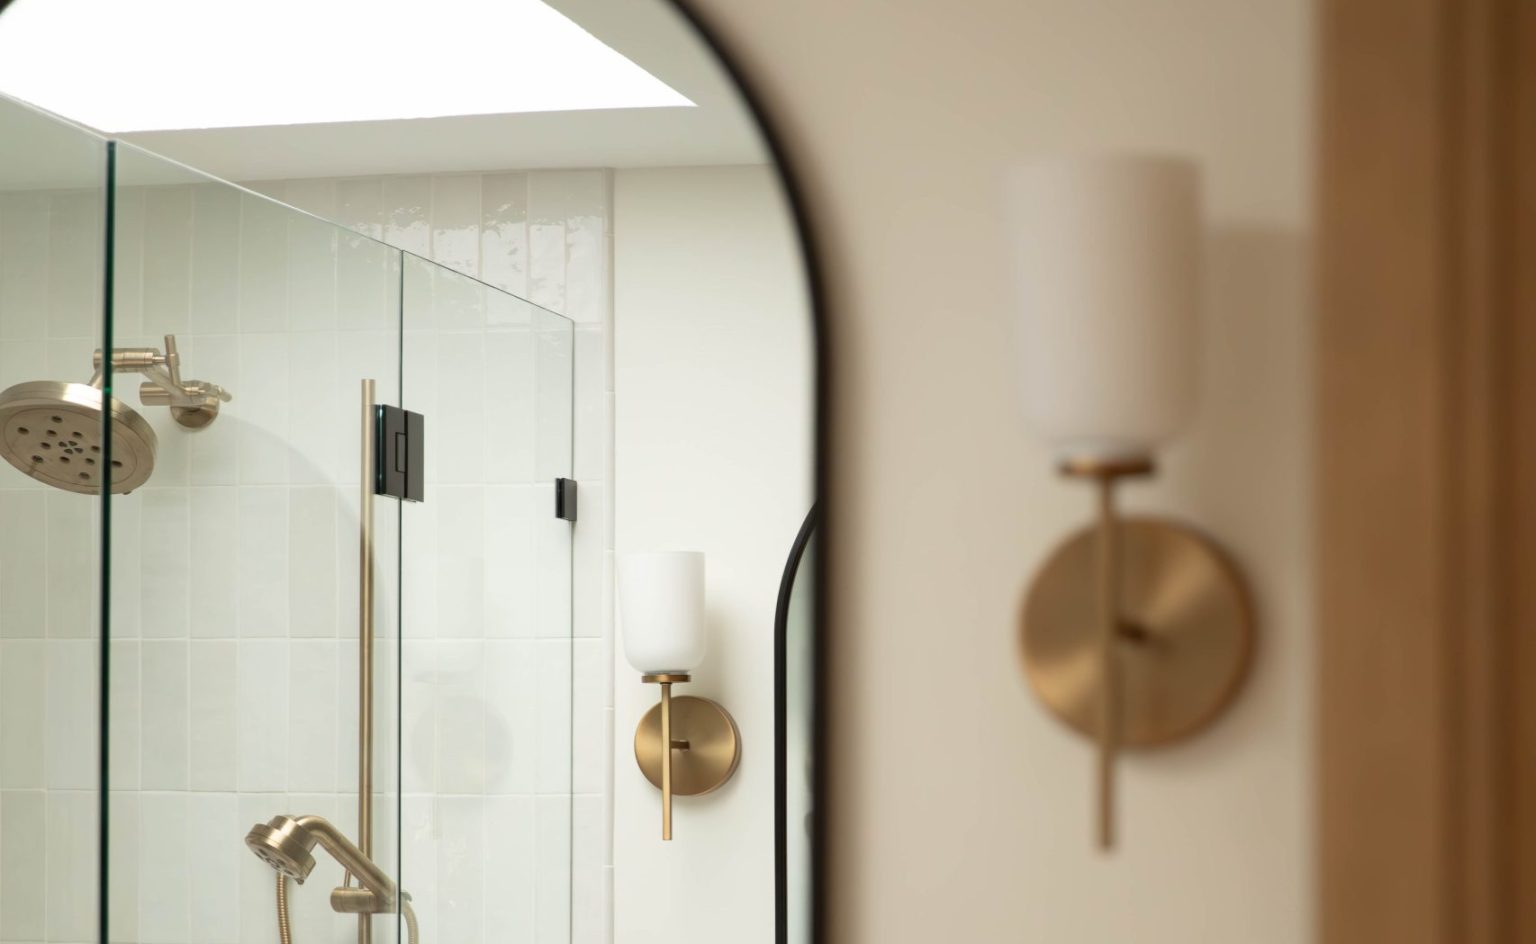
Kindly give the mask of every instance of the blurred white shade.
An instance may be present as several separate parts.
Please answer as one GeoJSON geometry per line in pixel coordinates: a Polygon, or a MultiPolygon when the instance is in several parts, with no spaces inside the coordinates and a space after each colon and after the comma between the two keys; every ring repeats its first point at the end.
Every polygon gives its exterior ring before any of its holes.
{"type": "Polygon", "coordinates": [[[1198,171],[1191,162],[1170,158],[1126,155],[1055,159],[1022,166],[1012,175],[1009,197],[1015,276],[1018,289],[1018,340],[1024,414],[1031,425],[1065,457],[1106,459],[1148,455],[1156,444],[1176,433],[1193,410],[1197,381],[1200,216],[1198,171]]]}
{"type": "Polygon", "coordinates": [[[687,673],[703,661],[705,653],[704,554],[696,552],[648,552],[624,555],[619,561],[617,577],[622,630],[626,657],[633,667],[644,674],[687,673]]]}

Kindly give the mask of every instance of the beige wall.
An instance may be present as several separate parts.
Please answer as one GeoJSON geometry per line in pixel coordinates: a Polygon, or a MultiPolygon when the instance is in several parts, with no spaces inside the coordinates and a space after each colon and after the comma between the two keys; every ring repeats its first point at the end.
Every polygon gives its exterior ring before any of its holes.
{"type": "Polygon", "coordinates": [[[980,0],[972,3],[695,0],[755,72],[797,149],[831,287],[835,536],[832,548],[834,764],[832,940],[841,944],[919,940],[1291,944],[1311,937],[1310,714],[1307,288],[1311,27],[1306,0],[980,0]],[[1193,154],[1205,164],[1209,228],[1209,284],[1202,415],[1166,459],[1163,478],[1128,495],[1131,506],[1179,513],[1220,536],[1249,570],[1263,625],[1255,673],[1237,708],[1202,740],[1125,763],[1123,850],[1106,860],[1089,849],[1089,752],[1046,717],[1027,691],[1015,661],[1014,612],[1027,575],[1052,544],[1090,511],[1088,496],[1052,476],[1048,454],[1021,431],[1013,401],[999,180],[1009,165],[1039,151],[1105,147],[1159,148],[1193,154]]]}

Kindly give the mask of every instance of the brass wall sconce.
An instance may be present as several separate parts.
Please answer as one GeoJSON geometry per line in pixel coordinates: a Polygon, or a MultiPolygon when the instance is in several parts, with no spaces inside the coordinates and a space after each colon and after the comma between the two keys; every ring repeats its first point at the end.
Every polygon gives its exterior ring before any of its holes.
{"type": "Polygon", "coordinates": [[[1072,535],[1052,553],[1031,582],[1022,610],[1021,639],[1025,672],[1033,689],[1054,716],[1096,742],[1097,842],[1106,851],[1116,844],[1115,767],[1121,749],[1159,746],[1193,735],[1216,721],[1246,678],[1254,625],[1246,589],[1237,567],[1211,541],[1186,526],[1162,519],[1124,518],[1115,512],[1115,487],[1123,479],[1153,474],[1153,447],[1181,427],[1194,406],[1198,327],[1199,210],[1197,172],[1187,161],[1148,157],[1103,157],[1038,163],[1018,172],[1011,193],[1020,302],[1019,334],[1025,411],[1031,423],[1059,450],[1063,474],[1096,483],[1097,524],[1072,535]]]}
{"type": "Polygon", "coordinates": [[[657,552],[627,555],[620,561],[618,579],[626,656],[645,682],[661,686],[661,701],[644,716],[637,727],[634,744],[637,763],[648,780],[662,791],[662,840],[671,841],[673,796],[702,796],[719,788],[733,776],[740,761],[741,737],[731,714],[714,701],[691,696],[672,696],[672,685],[691,681],[690,671],[703,660],[705,649],[704,590],[704,556],[694,552],[657,552]]]}

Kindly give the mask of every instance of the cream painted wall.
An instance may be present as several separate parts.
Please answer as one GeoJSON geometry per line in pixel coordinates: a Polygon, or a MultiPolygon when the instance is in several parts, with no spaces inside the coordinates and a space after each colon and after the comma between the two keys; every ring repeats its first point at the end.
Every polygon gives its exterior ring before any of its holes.
{"type": "MultiPolygon", "coordinates": [[[[833,480],[832,759],[830,942],[860,944],[926,941],[1181,944],[1298,944],[1311,938],[1311,718],[1308,288],[1312,26],[1307,0],[978,0],[974,3],[693,0],[756,76],[795,147],[830,286],[833,480]],[[1009,166],[1037,152],[1112,147],[1191,153],[1204,163],[1209,220],[1205,395],[1196,425],[1167,455],[1157,483],[1128,490],[1130,506],[1179,514],[1218,535],[1248,569],[1263,625],[1255,672],[1237,707],[1203,739],[1124,764],[1123,849],[1108,859],[1090,849],[1090,757],[1086,746],[1054,725],[1028,693],[1015,659],[1015,612],[1023,585],[1044,552],[1090,513],[1090,496],[1053,476],[1049,454],[1021,431],[1013,401],[1000,181],[1009,166]]],[[[673,894],[690,909],[708,901],[707,870],[673,894]]]]}
{"type": "Polygon", "coordinates": [[[659,795],[633,763],[634,726],[659,697],[655,686],[643,685],[622,654],[622,625],[615,650],[614,939],[618,944],[769,944],[774,940],[773,739],[773,621],[778,585],[789,549],[811,501],[812,368],[810,327],[795,242],[773,175],[765,166],[616,171],[614,181],[615,538],[617,552],[692,548],[706,552],[710,653],[682,692],[714,698],[729,707],[741,731],[744,753],[736,777],[712,796],[677,800],[673,843],[660,841],[659,795]]]}

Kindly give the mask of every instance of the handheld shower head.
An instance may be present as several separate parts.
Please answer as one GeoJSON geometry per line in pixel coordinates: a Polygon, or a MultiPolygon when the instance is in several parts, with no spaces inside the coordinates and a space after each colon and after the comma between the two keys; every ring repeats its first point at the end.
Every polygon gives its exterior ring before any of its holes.
{"type": "Polygon", "coordinates": [[[302,884],[316,864],[311,851],[317,843],[354,875],[363,886],[375,895],[369,910],[381,912],[393,909],[396,895],[396,885],[369,857],[364,854],[331,823],[321,816],[307,815],[295,817],[279,814],[265,824],[256,824],[246,836],[246,843],[258,857],[276,870],[302,884]]]}
{"type": "Polygon", "coordinates": [[[278,815],[268,823],[255,825],[246,836],[246,843],[257,856],[277,871],[302,884],[313,869],[316,863],[311,851],[318,840],[296,820],[286,815],[278,815]]]}

